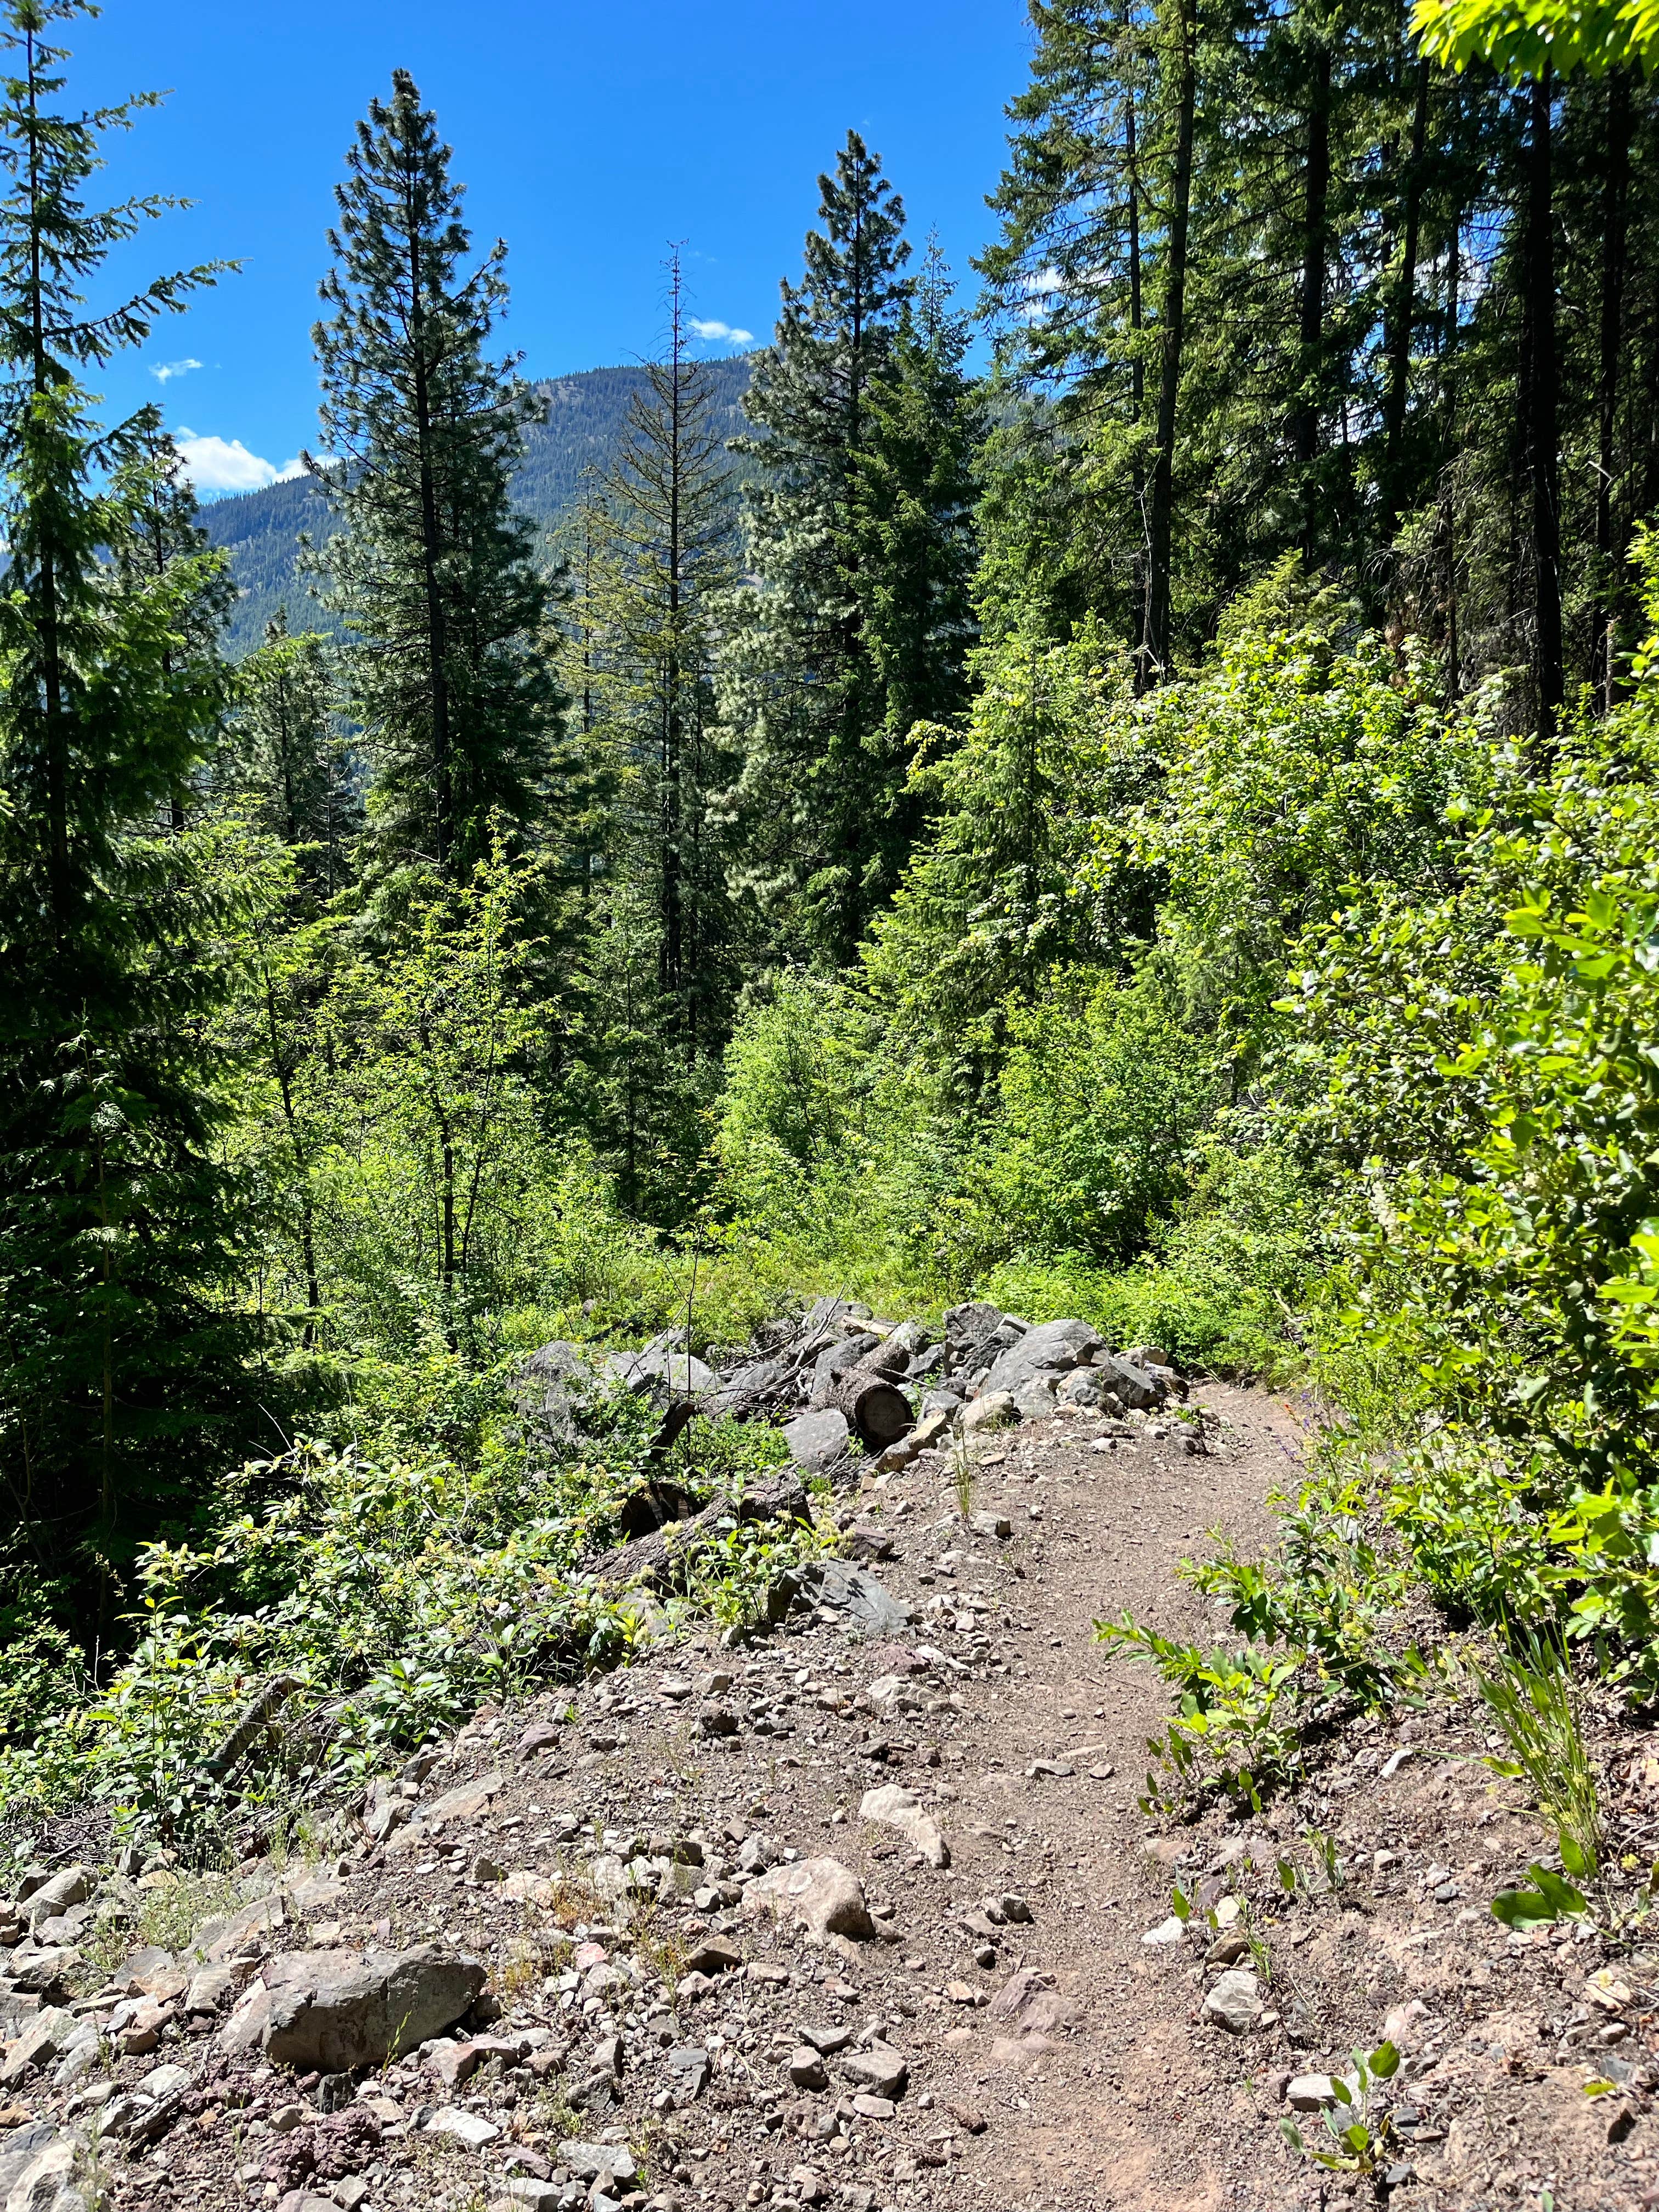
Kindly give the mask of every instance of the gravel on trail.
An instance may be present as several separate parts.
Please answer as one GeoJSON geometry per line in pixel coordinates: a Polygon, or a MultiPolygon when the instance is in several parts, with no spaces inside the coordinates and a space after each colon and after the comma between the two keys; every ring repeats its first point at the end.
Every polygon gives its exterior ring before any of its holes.
{"type": "MultiPolygon", "coordinates": [[[[1224,1642],[1225,1626],[1176,1571],[1220,1536],[1251,1553],[1274,1545],[1271,1495],[1297,1480],[1305,1416],[1268,1393],[1205,1384],[1182,1419],[1111,1418],[1083,1403],[975,1434],[967,1521],[946,1443],[863,1480],[846,1503],[844,1553],[889,1601],[873,1617],[844,1571],[772,1632],[727,1646],[711,1632],[641,1651],[629,1667],[507,1713],[491,1709],[374,1796],[348,1850],[321,1864],[254,1864],[179,1949],[135,1955],[94,1998],[37,2008],[8,2052],[0,2124],[0,2206],[11,2212],[74,2212],[100,2181],[112,2206],[372,2212],[515,2206],[541,2212],[1060,2208],[1313,2208],[1352,2190],[1283,2141],[1287,2115],[1315,2142],[1355,2051],[1391,2035],[1405,2060],[1387,2093],[1390,2164],[1374,2186],[1399,2209],[1659,2203],[1650,2148],[1653,2002],[1642,1970],[1571,1932],[1511,1936],[1487,1911],[1488,1896],[1540,1846],[1536,1823],[1443,1715],[1337,1730],[1298,1796],[1162,1829],[1138,1805],[1168,1695],[1152,1671],[1108,1657],[1091,1627],[1127,1607],[1166,1633],[1224,1642]],[[402,2036],[389,1990],[414,1990],[422,2040],[402,2036]]],[[[76,1941],[85,1898],[40,1921],[28,1942],[76,1941]]]]}

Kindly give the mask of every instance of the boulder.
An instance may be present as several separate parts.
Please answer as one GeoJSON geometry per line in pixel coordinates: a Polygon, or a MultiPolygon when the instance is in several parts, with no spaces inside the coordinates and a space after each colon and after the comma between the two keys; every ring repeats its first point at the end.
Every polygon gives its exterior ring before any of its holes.
{"type": "Polygon", "coordinates": [[[924,1810],[915,1793],[898,1784],[888,1784],[866,1791],[860,1801],[860,1817],[890,1827],[902,1836],[936,1869],[947,1868],[951,1863],[950,1849],[937,1822],[924,1810]]]}
{"type": "Polygon", "coordinates": [[[404,1953],[341,1949],[286,1954],[270,1960],[220,2033],[220,2049],[233,2056],[258,2047],[274,2063],[335,2074],[383,2063],[395,2051],[406,2052],[448,2027],[470,2008],[484,1984],[484,1968],[476,1960],[425,1944],[404,1953]]]}
{"type": "Polygon", "coordinates": [[[605,1389],[605,1383],[587,1353],[580,1347],[564,1340],[553,1340],[530,1356],[522,1367],[519,1395],[527,1412],[538,1415],[556,1436],[567,1441],[574,1432],[577,1413],[605,1389]]]}
{"type": "Polygon", "coordinates": [[[716,1380],[712,1370],[700,1358],[658,1340],[633,1354],[611,1354],[606,1362],[607,1370],[624,1389],[656,1404],[665,1404],[671,1397],[696,1397],[713,1388],[716,1380]]]}
{"type": "Polygon", "coordinates": [[[960,1420],[960,1430],[964,1436],[983,1429],[991,1429],[1014,1425],[1020,1418],[1012,1395],[1006,1391],[988,1391],[975,1398],[963,1408],[960,1420]]]}
{"type": "Polygon", "coordinates": [[[813,1473],[821,1473],[844,1454],[850,1432],[846,1417],[837,1407],[828,1407],[802,1413],[785,1425],[782,1433],[793,1462],[813,1473]]]}
{"type": "Polygon", "coordinates": [[[74,2187],[75,2167],[81,2146],[72,2135],[59,2134],[39,2150],[13,2183],[4,2199],[5,2212],[85,2212],[86,2200],[74,2187]]]}
{"type": "Polygon", "coordinates": [[[10,2045],[5,2064],[0,2070],[0,2083],[9,2086],[21,2081],[32,2069],[56,2062],[66,2050],[77,2024],[75,2015],[64,2007],[45,2006],[29,2020],[20,2037],[10,2045]]]}
{"type": "Polygon", "coordinates": [[[835,1935],[854,1939],[868,1938],[875,1933],[858,1877],[842,1863],[827,1856],[781,1864],[749,1883],[744,1894],[746,1909],[769,1911],[775,1919],[801,1926],[814,1943],[835,1935]]]}
{"type": "Polygon", "coordinates": [[[1042,1324],[1027,1331],[1017,1342],[1000,1353],[991,1368],[984,1387],[987,1391],[1005,1390],[1013,1392],[1036,1376],[1045,1372],[1055,1377],[1087,1363],[1094,1354],[1104,1349],[1103,1340],[1088,1323],[1078,1319],[1066,1319],[1042,1324]]]}
{"type": "Polygon", "coordinates": [[[893,1636],[907,1628],[912,1617],[908,1605],[894,1598],[883,1584],[865,1569],[839,1559],[823,1559],[788,1570],[772,1584],[768,1595],[768,1619],[781,1620],[798,1601],[822,1607],[841,1614],[850,1632],[861,1637],[893,1636]]]}
{"type": "Polygon", "coordinates": [[[1104,1362],[1096,1361],[1096,1370],[1101,1374],[1108,1389],[1127,1407],[1150,1412],[1163,1405],[1166,1394],[1164,1387],[1151,1372],[1121,1357],[1109,1357],[1104,1362]]]}

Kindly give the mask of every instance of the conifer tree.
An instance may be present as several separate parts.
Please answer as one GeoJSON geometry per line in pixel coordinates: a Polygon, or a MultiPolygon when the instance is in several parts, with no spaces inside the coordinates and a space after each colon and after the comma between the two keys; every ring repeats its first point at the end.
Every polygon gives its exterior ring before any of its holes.
{"type": "Polygon", "coordinates": [[[624,1205],[668,1219],[684,1209],[688,1176],[704,1150],[701,1111],[716,1083],[736,988],[733,908],[726,887],[727,837],[714,798],[731,781],[733,765],[714,711],[714,657],[736,571],[736,507],[708,370],[690,351],[678,252],[670,260],[668,345],[631,405],[623,452],[582,516],[575,613],[587,719],[613,766],[617,793],[591,953],[592,1053],[600,1139],[620,1166],[624,1205]]]}
{"type": "Polygon", "coordinates": [[[859,571],[867,579],[867,643],[889,744],[902,748],[916,722],[948,720],[963,708],[968,695],[967,654],[975,635],[971,592],[976,545],[971,520],[984,416],[981,392],[962,368],[969,338],[967,319],[952,312],[951,276],[935,238],[931,239],[914,298],[905,303],[887,368],[871,386],[869,448],[860,457],[859,571]]]}
{"type": "Polygon", "coordinates": [[[543,646],[548,592],[532,560],[532,529],[510,504],[510,474],[538,403],[507,363],[489,360],[485,347],[507,300],[501,240],[465,274],[471,243],[445,146],[408,73],[398,70],[390,102],[374,101],[349,153],[322,297],[333,313],[314,330],[323,391],[321,422],[329,465],[318,467],[345,526],[327,555],[349,636],[345,661],[351,710],[363,726],[374,769],[369,813],[387,860],[421,856],[458,881],[489,850],[492,813],[520,837],[538,823],[558,703],[543,646]]]}
{"type": "Polygon", "coordinates": [[[878,429],[875,390],[889,367],[911,283],[902,273],[909,254],[902,204],[857,133],[850,131],[833,177],[820,177],[822,231],[808,232],[803,283],[785,284],[773,346],[757,360],[744,408],[760,434],[743,445],[765,472],[745,501],[746,564],[757,581],[738,600],[722,669],[722,708],[744,761],[735,802],[743,822],[747,883],[770,912],[778,950],[787,957],[847,963],[902,861],[902,837],[894,823],[905,780],[905,753],[891,735],[871,646],[869,612],[878,576],[866,568],[866,470],[878,429]]]}
{"type": "Polygon", "coordinates": [[[301,849],[301,876],[320,896],[329,896],[349,878],[349,845],[360,826],[361,811],[335,709],[332,642],[319,633],[289,634],[284,610],[267,623],[264,642],[243,664],[244,699],[239,720],[243,762],[260,825],[287,847],[301,849]]]}
{"type": "Polygon", "coordinates": [[[225,671],[201,641],[222,576],[218,558],[183,550],[155,567],[145,533],[174,492],[149,413],[100,432],[80,374],[134,344],[216,271],[204,267],[162,278],[101,313],[81,297],[108,254],[169,204],[149,196],[99,210],[83,201],[102,137],[149,100],[85,113],[59,107],[65,51],[50,42],[53,27],[92,10],[82,0],[11,0],[0,20],[7,64],[0,88],[0,533],[5,550],[0,611],[0,1468],[9,1526],[50,1575],[78,1577],[88,1620],[107,1612],[114,1564],[165,1516],[183,1511],[214,1459],[207,1440],[244,1404],[241,1358],[248,1336],[228,1294],[240,1217],[216,1141],[228,1099],[208,1046],[208,1021],[225,992],[222,931],[230,894],[210,875],[211,848],[170,829],[172,806],[207,759],[225,696],[225,671]]]}

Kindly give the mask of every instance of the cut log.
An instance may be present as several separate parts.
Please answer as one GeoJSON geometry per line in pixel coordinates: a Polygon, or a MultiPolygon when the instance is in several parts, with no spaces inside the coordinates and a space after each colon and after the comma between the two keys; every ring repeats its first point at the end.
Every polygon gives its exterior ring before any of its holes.
{"type": "Polygon", "coordinates": [[[879,1452],[900,1439],[914,1425],[915,1414],[908,1398],[890,1380],[860,1368],[841,1379],[836,1402],[868,1449],[879,1452]]]}

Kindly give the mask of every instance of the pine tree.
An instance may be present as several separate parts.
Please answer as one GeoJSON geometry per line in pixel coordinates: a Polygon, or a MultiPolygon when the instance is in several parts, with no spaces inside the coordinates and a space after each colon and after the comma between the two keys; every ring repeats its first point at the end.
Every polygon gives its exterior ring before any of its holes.
{"type": "Polygon", "coordinates": [[[156,567],[149,531],[175,491],[149,413],[100,433],[80,373],[146,339],[154,323],[217,273],[205,267],[161,278],[105,313],[88,313],[80,295],[108,254],[169,204],[151,197],[94,210],[82,198],[103,136],[149,100],[82,115],[57,108],[66,53],[47,40],[52,27],[90,9],[80,0],[12,0],[3,17],[9,66],[0,83],[0,538],[6,550],[0,611],[0,1465],[10,1525],[51,1576],[79,1576],[87,1616],[106,1617],[112,1573],[137,1540],[187,1509],[246,1403],[241,1358],[249,1338],[233,1293],[241,1216],[217,1143],[228,1093],[208,1044],[210,1019],[225,994],[222,925],[236,894],[210,842],[171,829],[173,806],[207,760],[226,694],[226,672],[201,640],[223,581],[219,558],[176,549],[156,567]]]}
{"type": "Polygon", "coordinates": [[[589,1056],[599,1139],[618,1164],[627,1209],[669,1220],[682,1213],[705,1145],[702,1113],[716,1083],[738,981],[725,825],[713,801],[734,769],[714,712],[714,657],[736,571],[736,505],[708,372],[689,352],[678,252],[670,258],[668,346],[631,406],[623,452],[582,516],[575,604],[586,721],[614,766],[617,793],[603,876],[597,887],[587,997],[593,1012],[589,1056]]]}
{"type": "Polygon", "coordinates": [[[421,856],[458,881],[489,850],[493,814],[520,838],[539,827],[558,701],[544,649],[549,593],[532,560],[532,529],[510,504],[509,476],[538,404],[514,368],[486,358],[488,338],[506,303],[505,246],[498,240],[469,276],[461,270],[471,246],[446,147],[407,72],[395,71],[391,102],[373,101],[349,152],[330,243],[336,264],[320,289],[333,314],[315,328],[328,465],[318,467],[345,526],[329,548],[335,600],[348,626],[347,689],[374,763],[369,813],[388,860],[421,856]]]}
{"type": "Polygon", "coordinates": [[[722,709],[744,760],[735,802],[743,823],[747,884],[769,912],[777,949],[787,957],[846,964],[903,862],[904,837],[896,820],[905,785],[905,753],[889,732],[885,698],[871,651],[868,611],[879,577],[866,568],[865,468],[877,434],[876,388],[889,366],[910,285],[902,272],[908,256],[902,205],[856,132],[849,132],[834,176],[819,178],[823,230],[807,234],[804,282],[782,285],[782,308],[771,349],[757,360],[744,408],[761,434],[743,447],[765,473],[745,505],[746,564],[757,582],[738,599],[722,670],[722,709]]]}
{"type": "MultiPolygon", "coordinates": [[[[983,438],[982,394],[962,368],[969,340],[967,319],[952,313],[951,276],[935,239],[931,238],[914,300],[906,302],[888,365],[870,387],[870,447],[860,458],[859,570],[867,585],[866,637],[873,676],[884,708],[884,733],[890,746],[902,748],[917,722],[949,720],[963,708],[968,696],[967,655],[975,636],[971,598],[976,547],[973,522],[978,452],[983,438]]],[[[904,824],[912,835],[919,819],[904,824]]]]}
{"type": "Polygon", "coordinates": [[[300,848],[300,874],[318,896],[329,897],[349,878],[349,848],[361,823],[361,811],[335,707],[332,642],[317,632],[290,635],[283,610],[267,623],[264,643],[242,664],[243,701],[238,723],[243,763],[259,825],[287,848],[300,848]]]}

